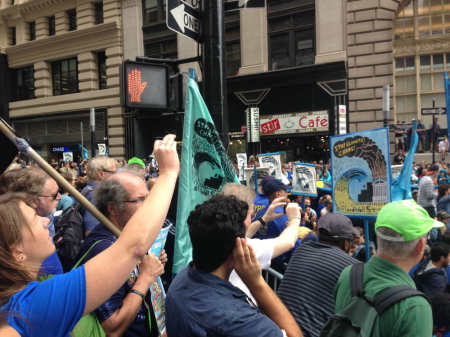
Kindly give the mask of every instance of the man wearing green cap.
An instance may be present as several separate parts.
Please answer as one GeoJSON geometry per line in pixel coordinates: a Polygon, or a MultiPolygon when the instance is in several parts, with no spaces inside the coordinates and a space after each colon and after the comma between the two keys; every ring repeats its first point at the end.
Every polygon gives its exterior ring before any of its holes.
{"type": "MultiPolygon", "coordinates": [[[[405,285],[415,289],[415,284],[408,274],[409,270],[421,260],[426,244],[427,233],[433,228],[443,226],[443,224],[436,221],[429,216],[426,210],[412,200],[404,200],[386,204],[378,214],[375,226],[377,238],[378,254],[374,256],[365,264],[363,277],[364,285],[364,296],[373,299],[376,294],[387,288],[399,285],[405,285]]],[[[431,307],[425,298],[418,296],[413,296],[405,299],[393,305],[380,316],[377,323],[379,327],[381,336],[388,337],[392,336],[431,337],[433,324],[431,307]]],[[[335,297],[336,301],[335,312],[339,312],[351,301],[349,267],[342,272],[335,289],[335,297]]]]}

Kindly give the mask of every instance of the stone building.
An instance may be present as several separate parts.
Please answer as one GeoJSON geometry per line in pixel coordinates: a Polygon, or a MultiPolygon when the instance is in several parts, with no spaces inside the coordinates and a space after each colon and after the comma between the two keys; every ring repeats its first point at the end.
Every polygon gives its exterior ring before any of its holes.
{"type": "Polygon", "coordinates": [[[2,0],[0,10],[0,51],[7,56],[9,71],[8,77],[10,98],[9,113],[18,134],[28,139],[33,147],[46,158],[62,158],[62,151],[73,152],[76,159],[81,153],[81,121],[84,127],[84,146],[89,148],[89,110],[95,107],[96,115],[96,142],[109,144],[109,153],[116,157],[124,157],[123,110],[120,105],[119,84],[119,69],[122,62],[124,51],[122,20],[123,9],[120,0],[2,0]]]}

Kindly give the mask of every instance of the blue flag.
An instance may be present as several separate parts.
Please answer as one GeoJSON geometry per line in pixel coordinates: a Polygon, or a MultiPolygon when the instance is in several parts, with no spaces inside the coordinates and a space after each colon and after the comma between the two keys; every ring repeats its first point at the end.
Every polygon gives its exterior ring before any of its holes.
{"type": "Polygon", "coordinates": [[[418,142],[418,136],[416,131],[418,122],[414,121],[411,134],[410,145],[409,150],[400,173],[393,182],[391,190],[392,197],[392,201],[396,201],[408,199],[412,199],[411,188],[411,178],[413,167],[413,163],[416,150],[418,142]]]}
{"type": "Polygon", "coordinates": [[[212,119],[199,91],[197,83],[191,77],[187,87],[182,149],[178,196],[175,243],[174,248],[174,261],[172,270],[175,275],[192,260],[192,248],[187,223],[187,219],[190,213],[195,207],[219,192],[225,183],[239,181],[227,156],[225,149],[216,130],[212,119]]]}
{"type": "Polygon", "coordinates": [[[444,84],[445,92],[446,104],[447,124],[447,129],[448,139],[450,139],[450,94],[450,81],[447,75],[447,72],[444,72],[444,84]]]}

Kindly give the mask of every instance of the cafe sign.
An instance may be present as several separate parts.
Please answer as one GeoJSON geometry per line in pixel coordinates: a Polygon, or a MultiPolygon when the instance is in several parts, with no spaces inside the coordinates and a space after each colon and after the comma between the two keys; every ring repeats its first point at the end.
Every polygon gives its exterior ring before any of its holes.
{"type": "Polygon", "coordinates": [[[302,113],[281,114],[275,115],[260,115],[261,136],[284,134],[306,133],[319,132],[327,132],[329,129],[329,118],[327,109],[321,111],[317,111],[302,113]]]}

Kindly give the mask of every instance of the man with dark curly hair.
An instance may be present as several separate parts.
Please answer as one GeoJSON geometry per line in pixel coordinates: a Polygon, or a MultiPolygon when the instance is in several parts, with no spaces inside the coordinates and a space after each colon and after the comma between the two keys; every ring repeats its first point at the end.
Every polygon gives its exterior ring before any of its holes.
{"type": "Polygon", "coordinates": [[[193,262],[176,276],[169,289],[166,300],[166,319],[168,336],[262,336],[272,337],[281,336],[302,336],[300,329],[287,309],[263,279],[260,267],[253,251],[245,242],[245,227],[251,223],[251,213],[247,203],[239,200],[233,196],[216,195],[194,209],[188,219],[189,231],[193,249],[193,262]],[[259,304],[260,311],[244,292],[232,285],[228,280],[233,268],[237,272],[259,304]]]}

